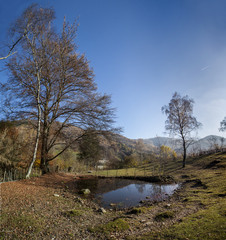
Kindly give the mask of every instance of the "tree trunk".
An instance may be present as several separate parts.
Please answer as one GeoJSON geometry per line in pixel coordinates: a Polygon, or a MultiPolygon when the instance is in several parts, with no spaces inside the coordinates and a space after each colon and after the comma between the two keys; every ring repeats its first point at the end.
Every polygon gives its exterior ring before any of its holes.
{"type": "Polygon", "coordinates": [[[36,138],[35,146],[33,154],[33,157],[28,169],[26,176],[26,178],[29,178],[34,164],[36,160],[37,153],[39,140],[40,134],[40,125],[41,121],[39,118],[38,125],[38,126],[36,138]]]}
{"type": "Polygon", "coordinates": [[[49,172],[48,165],[48,140],[49,134],[48,127],[48,119],[47,121],[48,115],[48,101],[46,101],[43,114],[43,123],[42,136],[42,140],[41,157],[41,167],[40,165],[43,174],[49,172]]]}
{"type": "Polygon", "coordinates": [[[48,163],[47,162],[43,162],[43,164],[42,162],[40,167],[42,171],[42,174],[45,174],[49,172],[48,163]]]}
{"type": "Polygon", "coordinates": [[[184,138],[183,141],[183,163],[182,167],[185,168],[186,162],[186,146],[184,138]]]}
{"type": "Polygon", "coordinates": [[[37,74],[38,85],[37,94],[37,99],[38,115],[38,121],[37,132],[36,137],[34,150],[33,155],[33,157],[27,172],[26,177],[27,178],[29,178],[34,164],[36,160],[37,153],[39,140],[41,127],[41,111],[40,94],[40,76],[38,72],[37,74]]]}
{"type": "Polygon", "coordinates": [[[42,171],[42,174],[45,174],[49,172],[48,165],[48,161],[47,156],[48,154],[46,148],[47,148],[46,143],[47,143],[46,140],[46,136],[44,132],[43,133],[42,143],[41,158],[41,163],[40,167],[42,171]]]}

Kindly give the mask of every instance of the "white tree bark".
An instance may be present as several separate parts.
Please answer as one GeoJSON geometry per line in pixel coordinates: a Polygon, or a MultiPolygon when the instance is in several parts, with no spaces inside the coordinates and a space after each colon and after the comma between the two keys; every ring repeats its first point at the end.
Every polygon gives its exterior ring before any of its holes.
{"type": "MultiPolygon", "coordinates": [[[[37,99],[36,97],[37,103],[38,116],[37,123],[37,130],[36,134],[35,145],[33,153],[33,157],[28,169],[26,176],[26,178],[30,178],[31,173],[34,163],[35,163],[38,149],[39,140],[40,136],[41,124],[41,107],[40,96],[41,84],[41,80],[40,73],[41,69],[38,65],[37,61],[35,60],[35,62],[36,66],[37,84],[37,99]]],[[[34,58],[36,60],[36,52],[33,46],[30,47],[32,47],[32,51],[34,58]]],[[[31,45],[31,42],[30,43],[31,45]]]]}
{"type": "Polygon", "coordinates": [[[29,178],[34,164],[36,160],[37,153],[39,141],[41,126],[41,111],[40,94],[40,76],[38,72],[37,76],[38,84],[37,100],[38,106],[37,104],[38,110],[38,123],[36,137],[34,150],[33,155],[33,157],[28,169],[26,176],[26,178],[29,178]]]}

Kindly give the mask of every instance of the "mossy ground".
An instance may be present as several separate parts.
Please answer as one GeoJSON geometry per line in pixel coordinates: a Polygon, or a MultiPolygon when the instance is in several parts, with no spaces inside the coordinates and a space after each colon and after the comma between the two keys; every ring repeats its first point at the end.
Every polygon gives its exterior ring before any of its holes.
{"type": "Polygon", "coordinates": [[[65,215],[69,217],[71,217],[82,216],[84,213],[85,212],[79,209],[72,209],[68,211],[66,211],[65,215]]]}
{"type": "Polygon", "coordinates": [[[108,234],[114,232],[119,232],[124,231],[130,228],[128,222],[121,218],[117,218],[116,220],[110,221],[105,224],[98,225],[92,228],[89,228],[90,231],[94,233],[96,233],[95,232],[108,234]]]}
{"type": "Polygon", "coordinates": [[[159,232],[152,232],[143,236],[139,236],[129,239],[156,240],[182,240],[186,239],[197,240],[221,240],[226,239],[226,235],[225,231],[226,227],[225,215],[222,215],[222,210],[219,208],[212,207],[207,209],[198,211],[198,212],[184,219],[181,223],[173,225],[168,229],[163,229],[159,232]]]}
{"type": "Polygon", "coordinates": [[[166,219],[173,218],[174,216],[174,212],[170,211],[163,211],[165,212],[161,212],[157,214],[156,215],[154,219],[157,221],[162,221],[166,219]]]}
{"type": "Polygon", "coordinates": [[[150,206],[152,207],[136,207],[132,208],[129,212],[129,214],[134,214],[138,215],[139,214],[146,213],[152,209],[154,207],[150,206]]]}

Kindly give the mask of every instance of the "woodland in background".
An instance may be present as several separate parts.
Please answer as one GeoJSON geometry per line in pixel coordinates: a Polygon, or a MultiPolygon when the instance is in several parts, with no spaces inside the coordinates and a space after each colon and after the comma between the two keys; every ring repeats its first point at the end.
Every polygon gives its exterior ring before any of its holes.
{"type": "MultiPolygon", "coordinates": [[[[144,144],[142,140],[130,140],[120,135],[115,135],[113,133],[111,139],[102,136],[90,135],[86,135],[79,141],[75,143],[54,160],[53,160],[49,166],[49,171],[73,171],[77,172],[86,170],[87,169],[94,169],[98,166],[98,161],[104,159],[108,160],[105,166],[107,168],[115,168],[136,167],[140,163],[149,162],[153,160],[155,161],[158,159],[162,161],[167,161],[167,159],[173,159],[177,157],[176,153],[168,147],[162,145],[160,149],[155,149],[151,150],[144,144]]],[[[35,129],[27,122],[2,122],[0,124],[0,148],[1,152],[0,156],[1,168],[28,168],[31,157],[35,136],[35,129]]],[[[58,140],[62,142],[62,147],[59,145],[54,148],[52,154],[56,154],[61,151],[65,141],[67,140],[62,137],[58,140]]],[[[34,167],[40,167],[41,147],[38,147],[37,157],[34,167]]],[[[76,134],[76,132],[82,130],[71,127],[71,132],[76,134]]]]}
{"type": "MultiPolygon", "coordinates": [[[[96,169],[99,165],[99,160],[107,160],[103,168],[110,169],[116,169],[138,167],[142,164],[149,163],[153,163],[160,166],[164,166],[170,162],[175,162],[178,158],[182,158],[182,151],[176,151],[165,145],[161,145],[160,141],[158,146],[154,147],[144,143],[143,139],[131,140],[126,138],[118,134],[112,134],[111,138],[107,137],[90,134],[86,134],[81,140],[76,142],[69,148],[60,155],[49,164],[49,169],[51,172],[60,171],[82,172],[96,169]]],[[[2,170],[9,169],[27,169],[29,165],[32,154],[33,146],[35,143],[35,129],[29,122],[23,121],[8,122],[0,121],[0,166],[2,170]]],[[[220,151],[224,149],[224,141],[222,141],[222,145],[217,144],[217,139],[212,136],[209,140],[209,149],[212,151],[220,151]]],[[[58,145],[53,150],[54,155],[61,151],[67,138],[61,137],[58,142],[62,142],[62,146],[58,145]]],[[[40,168],[41,146],[40,144],[37,153],[37,158],[34,165],[35,168],[40,168]]],[[[82,130],[71,126],[70,131],[73,135],[82,130]]],[[[200,155],[205,153],[196,149],[188,155],[200,155]]]]}

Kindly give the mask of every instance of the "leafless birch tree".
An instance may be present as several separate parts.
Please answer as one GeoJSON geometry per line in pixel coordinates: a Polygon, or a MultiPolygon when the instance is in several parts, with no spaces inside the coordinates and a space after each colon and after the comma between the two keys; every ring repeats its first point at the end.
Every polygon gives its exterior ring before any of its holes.
{"type": "Polygon", "coordinates": [[[226,117],[220,122],[220,126],[219,130],[221,131],[225,131],[226,129],[226,117]]]}
{"type": "Polygon", "coordinates": [[[176,92],[175,92],[169,104],[162,107],[162,112],[166,114],[167,118],[165,125],[166,130],[170,132],[172,134],[176,135],[180,137],[182,141],[183,151],[183,169],[185,166],[186,162],[187,150],[188,148],[193,142],[191,138],[191,132],[198,129],[201,125],[196,119],[193,115],[193,108],[194,100],[190,98],[187,96],[182,97],[176,92]]]}
{"type": "Polygon", "coordinates": [[[37,123],[37,134],[40,133],[41,151],[41,168],[44,174],[48,171],[48,163],[61,154],[85,134],[85,129],[90,128],[95,129],[97,133],[103,133],[116,130],[111,126],[114,122],[114,110],[111,106],[111,98],[107,95],[102,95],[98,93],[94,78],[93,70],[89,67],[89,63],[85,56],[77,53],[77,47],[75,43],[77,28],[76,24],[70,25],[64,21],[62,31],[59,33],[53,30],[52,22],[54,13],[51,9],[42,9],[35,6],[33,6],[25,11],[37,25],[33,24],[29,25],[26,18],[26,15],[19,19],[14,27],[17,32],[19,26],[23,28],[32,26],[33,33],[29,34],[23,42],[20,53],[10,59],[7,65],[11,75],[8,83],[3,90],[7,92],[8,96],[12,95],[11,102],[13,101],[14,107],[11,115],[23,117],[28,117],[37,123]],[[56,145],[61,145],[61,151],[54,155],[53,150],[56,145]],[[80,129],[76,134],[70,130],[74,126],[80,129]],[[39,18],[43,15],[43,19],[39,18]]]}

